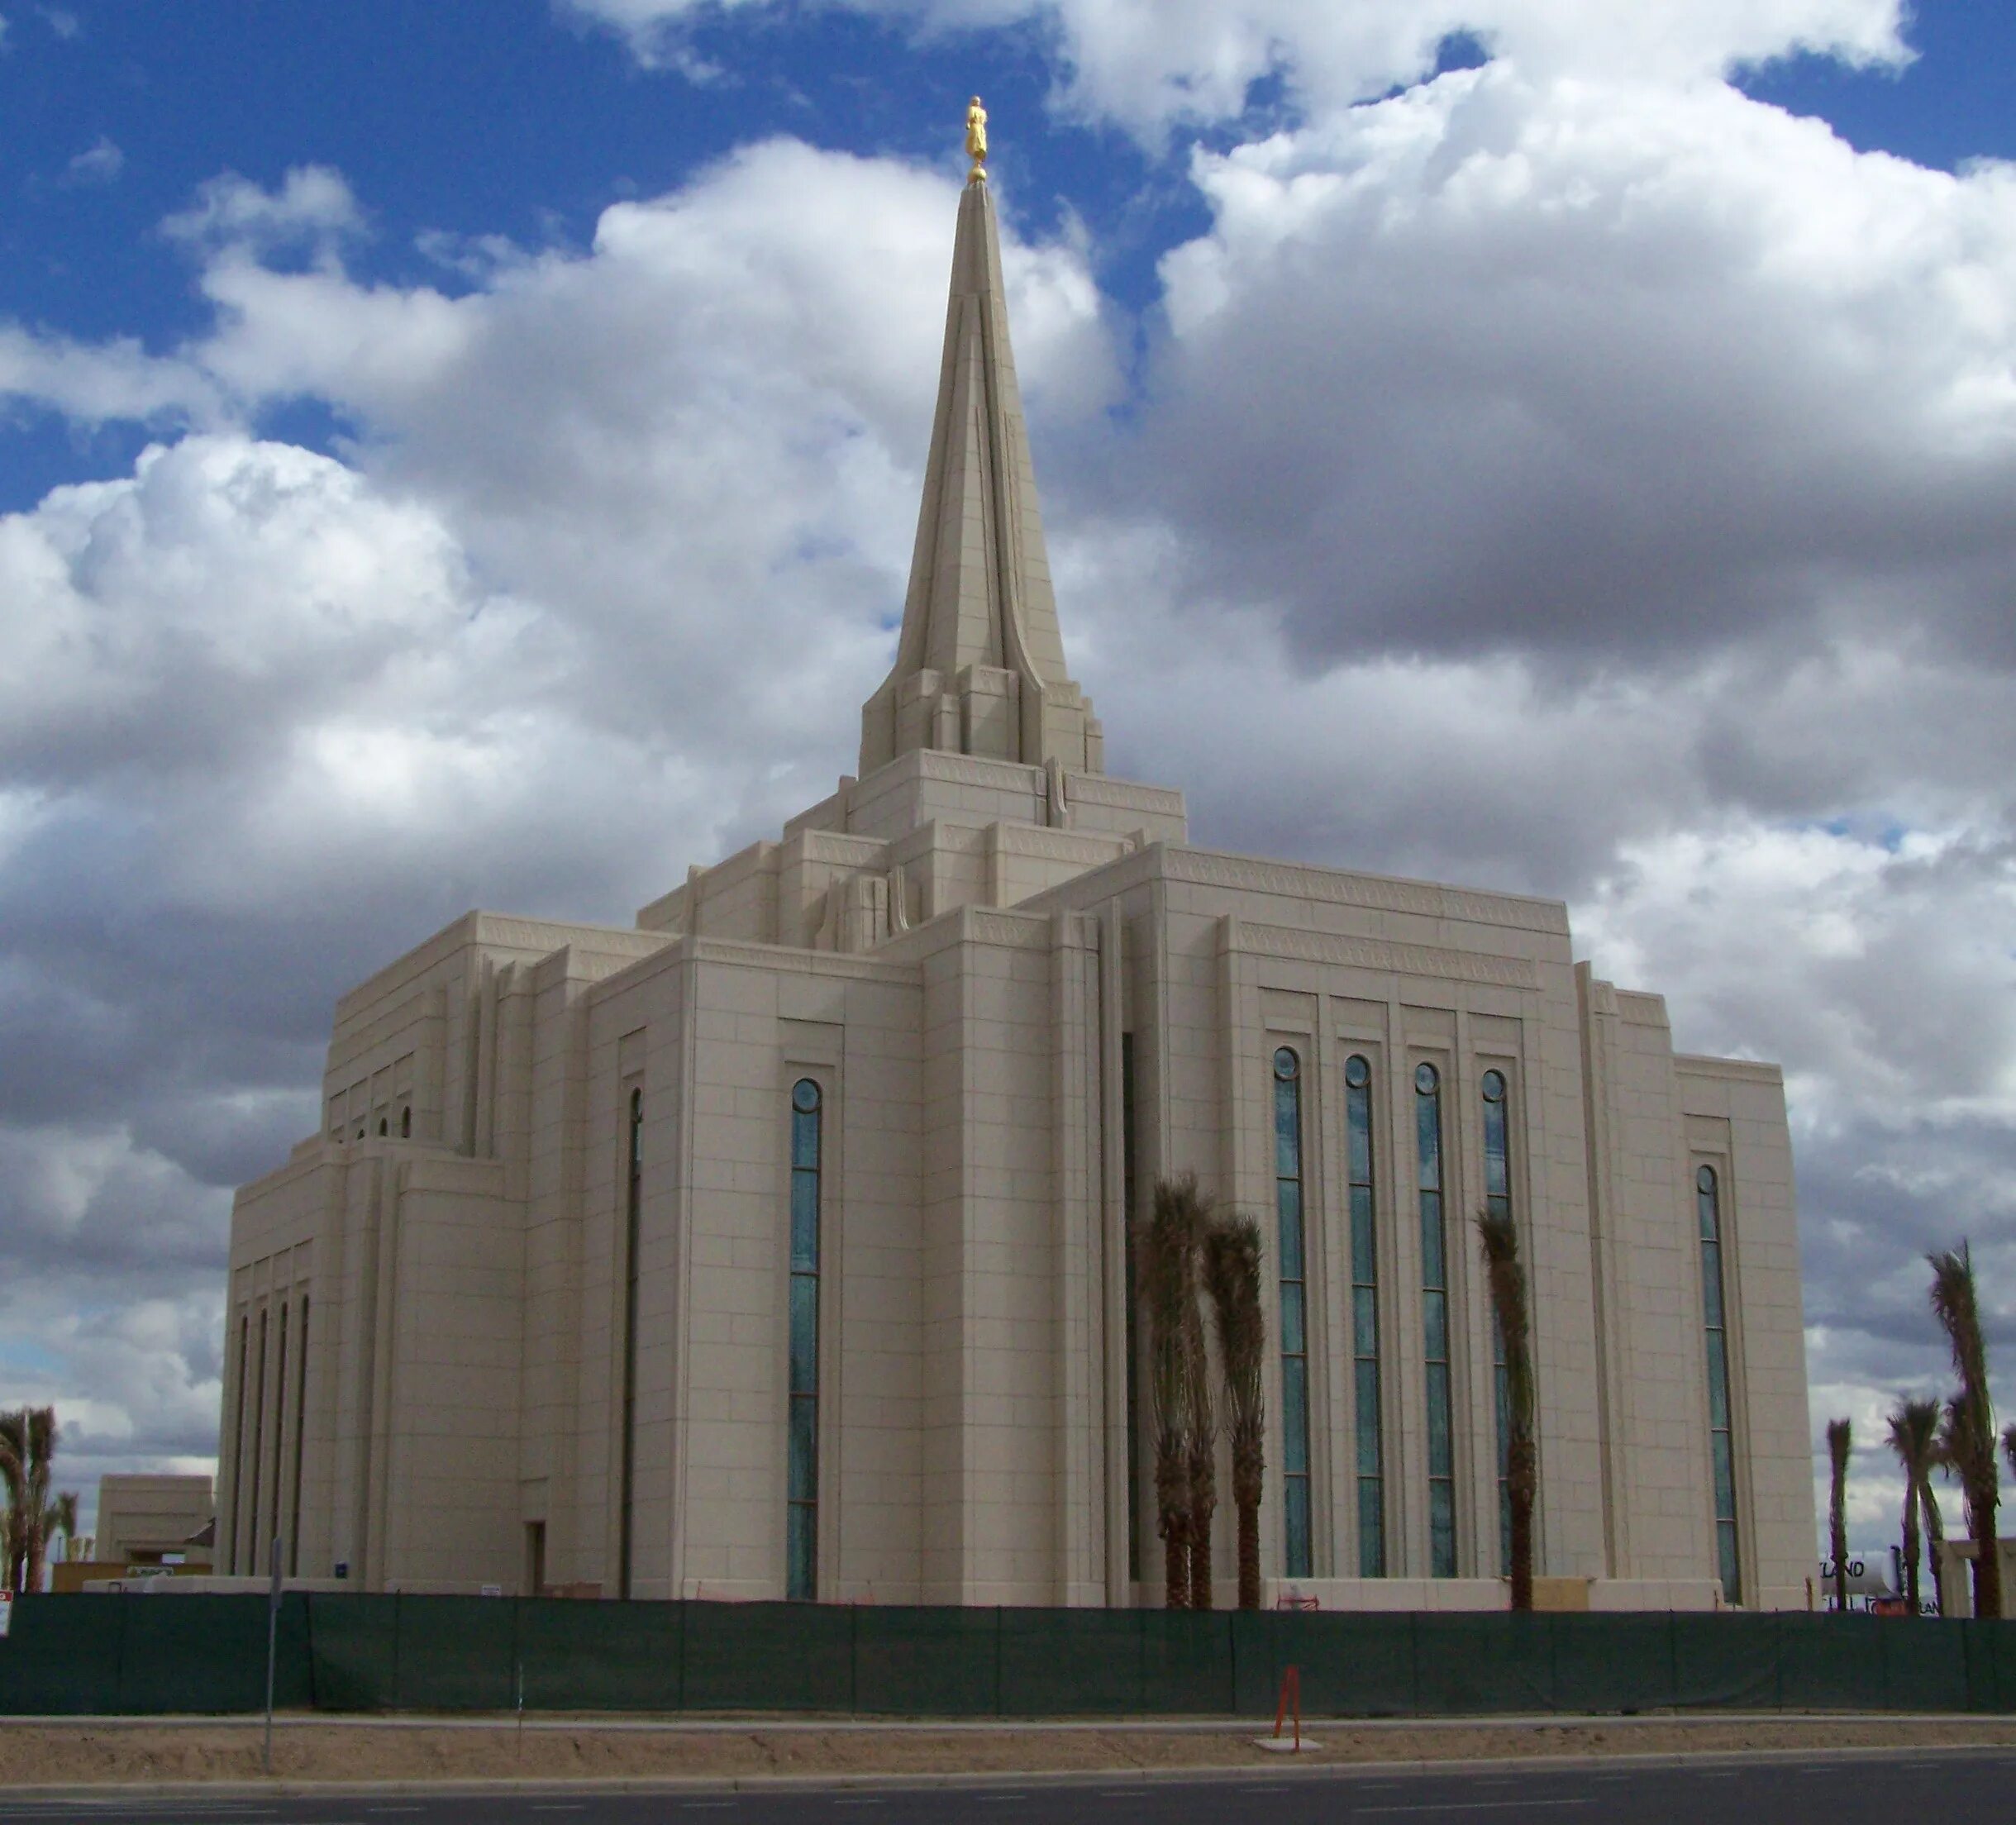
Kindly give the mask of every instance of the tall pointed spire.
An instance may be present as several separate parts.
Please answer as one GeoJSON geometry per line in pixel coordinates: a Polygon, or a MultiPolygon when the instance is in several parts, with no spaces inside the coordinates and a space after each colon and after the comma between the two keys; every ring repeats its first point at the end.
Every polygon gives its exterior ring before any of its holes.
{"type": "Polygon", "coordinates": [[[1065,665],[1008,326],[998,231],[985,173],[985,116],[976,98],[969,112],[967,147],[975,161],[960,203],[940,384],[919,522],[896,660],[889,677],[863,707],[862,775],[913,749],[927,748],[1091,772],[1103,771],[1100,727],[1065,665]]]}

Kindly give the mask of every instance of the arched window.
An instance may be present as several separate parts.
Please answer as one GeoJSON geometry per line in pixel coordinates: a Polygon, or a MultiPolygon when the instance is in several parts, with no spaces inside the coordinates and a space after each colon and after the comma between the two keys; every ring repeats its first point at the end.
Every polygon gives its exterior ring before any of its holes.
{"type": "Polygon", "coordinates": [[[1732,1604],[1742,1601],[1737,1530],[1731,1400],[1718,1176],[1713,1166],[1699,1167],[1695,1179],[1704,1294],[1712,1467],[1718,1567],[1725,1598],[1732,1604]]]}
{"type": "Polygon", "coordinates": [[[1283,1480],[1284,1526],[1284,1575],[1291,1578],[1312,1575],[1313,1561],[1310,1477],[1306,1279],[1299,1060],[1292,1048],[1281,1047],[1274,1053],[1275,1159],[1280,1321],[1283,1480]]]}
{"type": "Polygon", "coordinates": [[[1451,1337],[1447,1258],[1443,1203],[1441,1100],[1438,1072],[1424,1061],[1415,1070],[1418,1211],[1422,1250],[1430,1571],[1436,1577],[1456,1576],[1456,1548],[1451,1337]]]}
{"type": "Polygon", "coordinates": [[[633,1522],[636,1442],[643,1113],[642,1089],[633,1089],[628,1099],[625,1199],[625,1318],[624,1322],[618,1575],[618,1594],[626,1599],[632,1594],[633,1522]]]}
{"type": "Polygon", "coordinates": [[[260,1497],[263,1466],[265,1402],[267,1370],[269,1310],[262,1306],[259,1313],[260,1322],[257,1334],[256,1376],[253,1389],[252,1438],[250,1457],[250,1513],[248,1532],[248,1571],[255,1575],[265,1568],[265,1556],[261,1537],[260,1497]]]}
{"type": "Polygon", "coordinates": [[[249,1314],[241,1316],[236,1379],[236,1408],[232,1431],[231,1514],[228,1520],[231,1535],[226,1557],[226,1572],[236,1572],[242,1561],[244,1549],[242,1531],[237,1524],[237,1517],[242,1513],[244,1496],[244,1448],[247,1409],[250,1326],[249,1314]]]}
{"type": "Polygon", "coordinates": [[[284,1299],[279,1306],[275,1366],[276,1370],[274,1451],[272,1475],[273,1533],[284,1538],[288,1532],[288,1518],[283,1507],[285,1453],[285,1432],[288,1418],[288,1304],[284,1299]]]}
{"type": "Polygon", "coordinates": [[[304,1447],[305,1398],[308,1354],[309,1296],[303,1293],[300,1303],[298,1346],[298,1365],[295,1386],[295,1410],[290,1513],[293,1519],[289,1546],[289,1574],[298,1575],[301,1527],[301,1496],[304,1447]]]}
{"type": "Polygon", "coordinates": [[[412,1110],[409,1104],[402,1110],[401,1138],[410,1138],[412,1134],[412,1110]]]}
{"type": "Polygon", "coordinates": [[[1352,1265],[1352,1321],[1359,1576],[1376,1577],[1385,1575],[1377,1249],[1371,1113],[1371,1068],[1366,1057],[1352,1054],[1344,1066],[1352,1265]]]}
{"type": "Polygon", "coordinates": [[[388,1123],[388,1118],[381,1117],[379,1122],[378,1132],[379,1137],[388,1137],[389,1131],[388,1123]]]}
{"type": "MultiPolygon", "coordinates": [[[[1485,1072],[1482,1082],[1485,1208],[1493,1217],[1509,1218],[1511,1213],[1507,1081],[1503,1073],[1494,1069],[1485,1072]]],[[[1511,1511],[1508,1477],[1510,1408],[1509,1376],[1502,1332],[1494,1307],[1492,1323],[1501,1570],[1509,1575],[1511,1566],[1511,1511]]]]}
{"type": "Polygon", "coordinates": [[[822,1184],[822,1098],[819,1084],[805,1077],[797,1081],[791,1092],[790,1239],[786,1595],[793,1599],[813,1599],[817,1586],[818,1381],[819,1356],[818,1321],[822,1184]]]}

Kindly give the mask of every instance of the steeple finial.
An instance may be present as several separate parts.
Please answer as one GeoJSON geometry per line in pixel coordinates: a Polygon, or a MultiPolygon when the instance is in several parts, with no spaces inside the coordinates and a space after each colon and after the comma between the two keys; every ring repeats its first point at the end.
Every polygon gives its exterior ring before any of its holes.
{"type": "Polygon", "coordinates": [[[987,114],[979,96],[972,97],[966,114],[965,150],[973,162],[968,177],[969,183],[985,183],[986,178],[985,164],[988,155],[987,114]]]}

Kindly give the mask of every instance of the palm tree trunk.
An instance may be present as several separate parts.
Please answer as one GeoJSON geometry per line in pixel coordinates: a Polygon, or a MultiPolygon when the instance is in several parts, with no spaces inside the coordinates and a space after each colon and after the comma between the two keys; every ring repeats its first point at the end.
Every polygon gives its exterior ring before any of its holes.
{"type": "Polygon", "coordinates": [[[1189,1519],[1189,1608],[1207,1612],[1215,1608],[1212,1565],[1212,1525],[1216,1503],[1208,1496],[1194,1500],[1189,1519]]]}
{"type": "MultiPolygon", "coordinates": [[[[1970,1492],[1969,1508],[1970,1528],[1976,1546],[1973,1578],[1975,1616],[1998,1619],[2003,1615],[1999,1560],[1995,1518],[1999,1492],[1992,1481],[1984,1481],[1970,1492]]],[[[1993,1472],[1992,1452],[1988,1461],[1993,1472]]]]}
{"type": "Polygon", "coordinates": [[[1919,1502],[1923,1518],[1926,1561],[1930,1568],[1936,1613],[1944,1617],[1943,1589],[1939,1573],[1939,1549],[1943,1542],[1943,1525],[1928,1472],[1919,1484],[1919,1502]]]}
{"type": "Polygon", "coordinates": [[[1908,1485],[1903,1518],[1903,1541],[1906,1599],[1913,1618],[1919,1614],[1919,1570],[1920,1538],[1918,1517],[1918,1497],[1917,1486],[1914,1481],[1908,1485]]]}
{"type": "Polygon", "coordinates": [[[1257,1500],[1237,1503],[1237,1603],[1242,1610],[1258,1610],[1261,1606],[1261,1589],[1259,1504],[1257,1500]]]}
{"type": "Polygon", "coordinates": [[[1848,1418],[1829,1421],[1825,1430],[1831,1463],[1830,1548],[1834,1561],[1835,1605],[1837,1614],[1847,1611],[1847,1554],[1845,1508],[1845,1484],[1852,1449],[1852,1427],[1848,1418]]]}
{"type": "Polygon", "coordinates": [[[1190,1554],[1187,1524],[1180,1520],[1173,1522],[1164,1535],[1165,1566],[1165,1608],[1174,1611],[1189,1608],[1190,1590],[1189,1565],[1190,1554]]]}
{"type": "Polygon", "coordinates": [[[1532,1523],[1537,1484],[1537,1453],[1531,1438],[1514,1437],[1508,1446],[1507,1482],[1511,1560],[1509,1570],[1511,1608],[1517,1612],[1531,1612],[1533,1601],[1532,1523]]]}

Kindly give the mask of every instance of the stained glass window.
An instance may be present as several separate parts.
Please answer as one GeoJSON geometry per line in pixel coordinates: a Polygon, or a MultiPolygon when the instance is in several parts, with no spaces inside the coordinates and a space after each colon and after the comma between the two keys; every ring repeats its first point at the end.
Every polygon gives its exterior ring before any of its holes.
{"type": "Polygon", "coordinates": [[[1353,1054],[1344,1067],[1352,1279],[1352,1329],[1359,1575],[1375,1578],[1385,1574],[1378,1298],[1378,1269],[1371,1106],[1371,1068],[1365,1056],[1353,1054]]]}
{"type": "Polygon", "coordinates": [[[809,1601],[817,1595],[817,1532],[818,1453],[819,1297],[822,1097],[818,1084],[808,1077],[795,1083],[791,1094],[790,1243],[787,1466],[786,1596],[809,1601]]]}
{"type": "Polygon", "coordinates": [[[1446,1246],[1443,1196],[1440,1078],[1433,1065],[1420,1063],[1415,1073],[1418,1214],[1422,1246],[1430,1571],[1436,1577],[1455,1577],[1456,1562],[1451,1362],[1446,1246]]]}
{"type": "Polygon", "coordinates": [[[1284,1539],[1284,1573],[1290,1578],[1312,1575],[1313,1544],[1309,1464],[1308,1366],[1299,1060],[1294,1051],[1283,1046],[1274,1054],[1275,1134],[1280,1315],[1284,1539]]]}
{"type": "Polygon", "coordinates": [[[1701,1246],[1714,1510],[1719,1574],[1727,1600],[1734,1604],[1742,1601],[1738,1540],[1718,1175],[1713,1167],[1702,1165],[1696,1173],[1697,1213],[1701,1246]]]}

